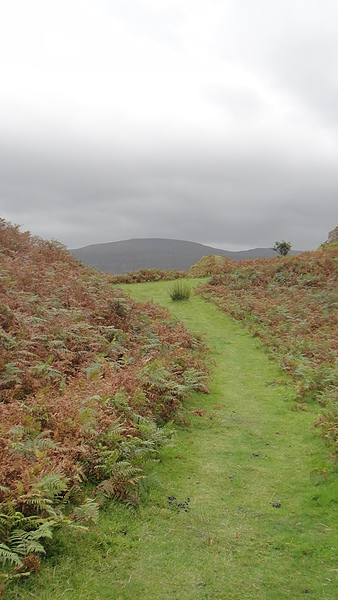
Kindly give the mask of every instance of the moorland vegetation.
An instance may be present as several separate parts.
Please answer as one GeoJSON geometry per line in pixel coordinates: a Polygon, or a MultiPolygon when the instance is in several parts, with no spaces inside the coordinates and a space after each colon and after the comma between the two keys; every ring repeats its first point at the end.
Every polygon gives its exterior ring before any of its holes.
{"type": "Polygon", "coordinates": [[[112,287],[108,276],[83,266],[57,242],[49,242],[19,231],[18,227],[0,220],[0,454],[0,561],[5,568],[2,577],[4,582],[40,569],[39,559],[57,528],[77,527],[81,529],[97,519],[99,506],[112,497],[134,504],[138,502],[140,480],[145,477],[144,467],[156,457],[158,450],[171,436],[166,423],[178,417],[184,399],[194,390],[207,391],[206,347],[200,338],[189,333],[183,325],[170,317],[167,311],[151,303],[137,303],[112,287]]]}
{"type": "Polygon", "coordinates": [[[211,255],[203,257],[195,264],[186,271],[150,269],[142,269],[125,274],[115,275],[110,275],[110,281],[115,284],[125,284],[142,283],[158,281],[171,281],[181,279],[202,278],[221,273],[227,265],[238,265],[238,263],[226,257],[211,255]]]}
{"type": "Polygon", "coordinates": [[[207,282],[195,289],[204,299],[214,302],[220,310],[224,311],[243,323],[253,335],[258,337],[261,343],[284,371],[293,379],[298,398],[297,409],[304,409],[305,403],[316,401],[322,410],[316,424],[321,427],[322,433],[330,445],[333,459],[337,460],[338,452],[338,258],[338,241],[322,244],[318,250],[291,256],[282,254],[275,258],[248,260],[238,262],[225,257],[211,255],[204,257],[185,272],[144,270],[127,275],[113,276],[112,281],[116,283],[140,283],[148,281],[197,278],[209,278],[207,282]]]}
{"type": "MultiPolygon", "coordinates": [[[[0,219],[0,454],[0,559],[4,589],[10,581],[41,569],[39,557],[53,551],[54,535],[71,530],[83,531],[98,520],[99,509],[117,498],[130,507],[136,506],[147,480],[151,481],[153,463],[173,433],[169,422],[185,423],[183,404],[193,391],[208,392],[209,373],[206,345],[198,334],[192,334],[165,310],[151,302],[135,302],[114,284],[198,278],[207,278],[194,291],[242,323],[261,344],[287,375],[274,383],[279,388],[293,382],[296,399],[294,410],[306,410],[307,402],[320,408],[316,424],[329,444],[332,460],[336,462],[338,453],[337,282],[338,247],[324,244],[318,251],[291,256],[236,262],[226,257],[214,256],[204,257],[186,272],[146,270],[121,276],[107,275],[83,266],[59,243],[44,241],[0,219]]],[[[185,282],[176,282],[181,290],[185,282]]]]}
{"type": "Polygon", "coordinates": [[[338,247],[334,244],[312,252],[305,252],[295,256],[280,256],[275,259],[260,259],[253,261],[242,261],[239,265],[230,260],[215,263],[214,256],[200,266],[215,273],[207,282],[199,287],[198,292],[207,300],[214,302],[219,308],[245,324],[252,334],[257,337],[283,370],[292,377],[297,392],[298,408],[302,408],[306,402],[318,402],[322,409],[317,425],[322,427],[323,434],[330,444],[334,460],[338,457],[338,283],[338,247]]]}
{"type": "Polygon", "coordinates": [[[323,435],[330,444],[334,461],[338,455],[338,277],[338,245],[336,241],[330,244],[324,243],[317,251],[301,253],[293,256],[281,255],[275,258],[248,260],[238,262],[225,257],[211,255],[204,257],[185,272],[179,272],[144,270],[127,275],[113,276],[112,281],[119,283],[140,283],[150,281],[209,277],[208,281],[195,290],[205,299],[213,302],[222,310],[243,323],[268,351],[281,367],[294,381],[298,401],[297,408],[302,409],[305,403],[315,401],[323,408],[316,424],[322,428],[323,435]]]}

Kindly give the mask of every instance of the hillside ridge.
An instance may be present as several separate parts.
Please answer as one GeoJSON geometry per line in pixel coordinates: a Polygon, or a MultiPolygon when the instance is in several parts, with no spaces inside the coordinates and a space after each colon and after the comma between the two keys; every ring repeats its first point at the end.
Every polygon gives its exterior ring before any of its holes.
{"type": "Polygon", "coordinates": [[[103,499],[127,499],[137,505],[141,493],[138,481],[172,434],[162,426],[174,420],[188,397],[195,391],[208,392],[209,371],[205,344],[159,306],[148,303],[138,304],[111,284],[110,277],[81,265],[58,241],[45,241],[0,219],[0,404],[1,416],[0,439],[0,598],[6,584],[17,577],[15,569],[25,569],[25,576],[42,569],[37,554],[46,552],[40,540],[52,540],[54,530],[96,522],[103,499]]]}
{"type": "MultiPolygon", "coordinates": [[[[124,274],[142,269],[181,270],[187,270],[204,256],[213,255],[227,257],[237,261],[251,259],[272,257],[277,255],[271,248],[257,248],[234,252],[208,246],[200,243],[188,241],[162,238],[135,238],[127,240],[96,244],[69,250],[75,257],[89,267],[95,267],[106,273],[115,274],[124,274]]],[[[293,255],[299,252],[294,250],[293,255]]]]}

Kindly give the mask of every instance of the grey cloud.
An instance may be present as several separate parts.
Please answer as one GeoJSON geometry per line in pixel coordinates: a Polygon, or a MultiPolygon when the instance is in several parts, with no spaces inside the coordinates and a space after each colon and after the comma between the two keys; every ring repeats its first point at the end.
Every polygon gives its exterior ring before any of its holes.
{"type": "Polygon", "coordinates": [[[273,2],[259,0],[254,3],[248,3],[243,0],[232,2],[232,11],[224,10],[223,17],[218,24],[218,31],[212,42],[212,50],[225,60],[245,67],[253,74],[263,75],[266,83],[273,89],[283,91],[300,102],[302,107],[313,111],[319,121],[337,127],[338,123],[338,63],[337,40],[338,6],[335,0],[327,0],[325,4],[300,0],[295,3],[286,3],[280,0],[273,2]]]}
{"type": "Polygon", "coordinates": [[[101,6],[105,14],[118,20],[134,33],[143,37],[148,40],[152,40],[156,42],[164,43],[170,47],[181,47],[180,37],[178,31],[181,23],[184,18],[184,11],[180,2],[175,2],[168,4],[158,4],[154,3],[150,6],[144,3],[133,0],[114,0],[114,4],[109,0],[99,0],[98,4],[101,6]]]}
{"type": "MultiPolygon", "coordinates": [[[[109,26],[105,30],[99,53],[88,47],[77,73],[75,60],[66,78],[56,77],[67,61],[53,63],[47,84],[41,83],[42,101],[32,88],[26,95],[25,82],[18,78],[6,100],[0,99],[2,136],[0,142],[0,215],[43,237],[58,239],[72,248],[97,243],[139,237],[163,237],[187,239],[232,250],[271,245],[278,239],[287,239],[297,249],[313,249],[326,239],[328,231],[338,225],[337,114],[338,7],[332,0],[327,1],[328,15],[320,2],[269,0],[200,3],[208,15],[216,16],[209,32],[199,12],[200,4],[167,2],[162,10],[154,2],[97,0],[93,3],[111,20],[123,25],[128,35],[119,39],[136,39],[125,67],[122,59],[129,48],[122,44],[116,56],[109,44],[109,26]],[[162,65],[147,47],[146,57],[151,56],[151,70],[140,55],[134,61],[141,73],[131,69],[139,40],[149,40],[160,53],[162,46],[169,73],[162,73],[159,85],[152,71],[162,65]],[[104,62],[106,48],[113,58],[104,62]],[[77,81],[86,85],[77,92],[77,81]],[[118,102],[114,100],[125,84],[118,102]],[[176,79],[181,60],[184,65],[176,79]]],[[[85,32],[91,23],[84,19],[85,32]]]]}
{"type": "Polygon", "coordinates": [[[249,87],[238,86],[237,89],[229,85],[210,85],[202,87],[202,92],[205,95],[206,99],[214,103],[233,116],[233,118],[239,121],[247,121],[257,117],[263,109],[262,102],[256,91],[249,87]]]}
{"type": "Polygon", "coordinates": [[[319,169],[311,173],[306,164],[297,170],[267,157],[239,159],[226,157],[216,163],[200,151],[195,155],[192,147],[189,156],[171,154],[167,152],[154,163],[140,158],[131,163],[127,158],[116,165],[102,156],[90,158],[80,167],[72,156],[56,157],[36,154],[8,159],[0,164],[1,197],[5,199],[3,212],[14,216],[14,220],[45,237],[58,239],[71,247],[134,237],[168,237],[209,243],[230,249],[238,247],[269,246],[278,238],[290,238],[294,246],[305,249],[313,247],[325,239],[337,216],[336,200],[338,181],[335,169],[319,169]]]}

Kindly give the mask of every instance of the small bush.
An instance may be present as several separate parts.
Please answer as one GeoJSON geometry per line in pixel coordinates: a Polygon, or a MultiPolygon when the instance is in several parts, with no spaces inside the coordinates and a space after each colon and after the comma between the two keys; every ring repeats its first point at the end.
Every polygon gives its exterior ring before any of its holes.
{"type": "Polygon", "coordinates": [[[283,240],[282,242],[276,241],[274,246],[272,249],[282,256],[286,256],[288,254],[292,247],[290,242],[287,242],[283,240]]]}
{"type": "Polygon", "coordinates": [[[173,301],[178,301],[187,300],[190,298],[191,290],[190,286],[187,284],[180,281],[176,282],[174,286],[170,292],[170,296],[173,301]]]}

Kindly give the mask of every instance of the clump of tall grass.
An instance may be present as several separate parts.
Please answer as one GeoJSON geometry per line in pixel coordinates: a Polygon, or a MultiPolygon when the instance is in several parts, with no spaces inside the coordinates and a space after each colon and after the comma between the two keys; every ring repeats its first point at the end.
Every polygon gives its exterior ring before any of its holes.
{"type": "Polygon", "coordinates": [[[179,281],[177,281],[169,293],[172,300],[174,301],[178,301],[189,300],[191,294],[191,290],[190,286],[186,283],[179,281]]]}

